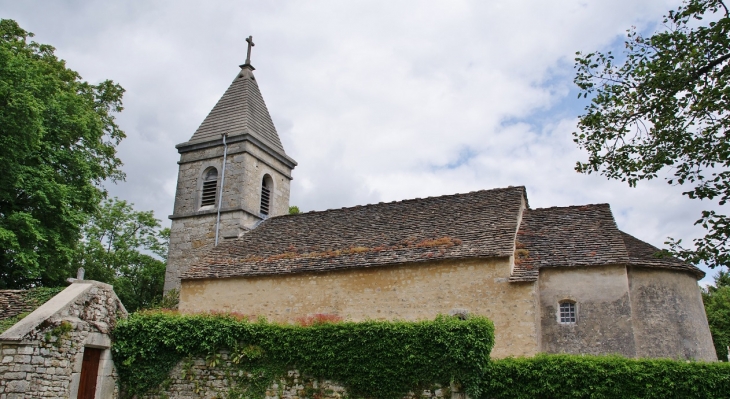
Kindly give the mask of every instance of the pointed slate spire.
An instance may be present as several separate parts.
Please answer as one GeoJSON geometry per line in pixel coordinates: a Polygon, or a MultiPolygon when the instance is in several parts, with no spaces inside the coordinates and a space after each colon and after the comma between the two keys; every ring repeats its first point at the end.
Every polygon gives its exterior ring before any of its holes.
{"type": "Polygon", "coordinates": [[[204,120],[188,142],[177,147],[206,142],[220,140],[223,134],[227,134],[230,140],[238,136],[247,134],[266,146],[272,151],[288,159],[276,130],[253,73],[254,68],[250,63],[250,52],[253,42],[249,36],[247,40],[249,49],[246,63],[240,66],[241,70],[223,95],[204,120]]]}

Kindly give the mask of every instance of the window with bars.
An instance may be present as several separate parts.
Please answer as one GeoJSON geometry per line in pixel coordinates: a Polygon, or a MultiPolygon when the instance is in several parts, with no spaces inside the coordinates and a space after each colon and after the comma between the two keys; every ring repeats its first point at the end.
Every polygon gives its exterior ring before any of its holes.
{"type": "Polygon", "coordinates": [[[262,180],[261,200],[260,213],[268,216],[270,211],[271,197],[271,193],[273,186],[273,182],[270,176],[266,175],[262,180]]]}
{"type": "Polygon", "coordinates": [[[209,168],[204,174],[202,190],[201,201],[201,206],[208,206],[215,205],[216,201],[217,183],[217,178],[218,176],[217,169],[213,168],[209,168]]]}
{"type": "Polygon", "coordinates": [[[576,306],[575,302],[568,301],[564,301],[559,304],[559,317],[560,323],[567,324],[576,324],[576,306]]]}

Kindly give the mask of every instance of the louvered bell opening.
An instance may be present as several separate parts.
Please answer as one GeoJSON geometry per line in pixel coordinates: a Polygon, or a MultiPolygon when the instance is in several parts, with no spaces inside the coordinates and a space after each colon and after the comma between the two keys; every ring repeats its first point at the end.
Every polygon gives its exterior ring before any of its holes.
{"type": "Polygon", "coordinates": [[[264,215],[268,215],[269,213],[270,195],[270,190],[267,186],[262,186],[261,200],[261,204],[260,213],[264,215]]]}
{"type": "Polygon", "coordinates": [[[217,181],[213,180],[214,181],[207,181],[203,182],[203,189],[201,201],[201,206],[215,205],[216,199],[216,189],[217,181]]]}

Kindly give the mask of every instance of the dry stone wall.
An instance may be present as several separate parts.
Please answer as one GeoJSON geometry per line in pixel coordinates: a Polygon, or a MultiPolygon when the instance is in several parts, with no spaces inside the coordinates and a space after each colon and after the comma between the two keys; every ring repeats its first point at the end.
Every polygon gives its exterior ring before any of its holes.
{"type": "MultiPolygon", "coordinates": [[[[248,387],[236,384],[236,379],[245,376],[237,374],[238,366],[231,363],[226,352],[221,352],[220,357],[220,363],[213,367],[209,366],[210,360],[199,358],[182,360],[171,372],[169,380],[159,391],[146,396],[147,399],[163,399],[224,398],[239,397],[248,387]]],[[[346,388],[332,381],[320,381],[314,378],[301,375],[297,370],[289,370],[287,375],[276,379],[266,388],[263,399],[345,399],[349,397],[346,388]]],[[[461,399],[466,397],[448,387],[443,388],[435,386],[416,394],[412,393],[403,399],[435,399],[440,398],[461,399]]],[[[248,373],[245,377],[256,377],[248,373]]]]}
{"type": "MultiPolygon", "coordinates": [[[[4,333],[0,342],[0,399],[43,398],[76,398],[85,347],[104,349],[101,355],[96,397],[116,398],[116,374],[112,365],[109,348],[111,343],[107,334],[114,326],[119,317],[126,317],[126,312],[111,288],[105,284],[96,283],[51,317],[42,321],[19,340],[8,340],[4,333]]],[[[6,333],[13,332],[11,327],[6,333]]],[[[33,313],[26,318],[34,317],[33,313]]]]}

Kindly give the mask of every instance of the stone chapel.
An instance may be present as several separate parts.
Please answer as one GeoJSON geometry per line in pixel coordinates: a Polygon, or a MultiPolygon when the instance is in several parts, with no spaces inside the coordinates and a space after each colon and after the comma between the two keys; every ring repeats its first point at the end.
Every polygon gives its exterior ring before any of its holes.
{"type": "Polygon", "coordinates": [[[296,162],[286,154],[263,99],[251,65],[249,56],[220,100],[188,141],[176,146],[180,159],[165,285],[165,290],[180,289],[180,312],[235,312],[285,323],[316,314],[334,315],[348,320],[383,319],[433,319],[437,314],[486,315],[495,323],[496,340],[493,357],[530,356],[539,353],[619,354],[624,356],[717,360],[697,282],[705,273],[674,258],[656,257],[658,249],[618,229],[608,204],[530,209],[526,189],[520,186],[288,215],[290,183],[296,162]]]}

